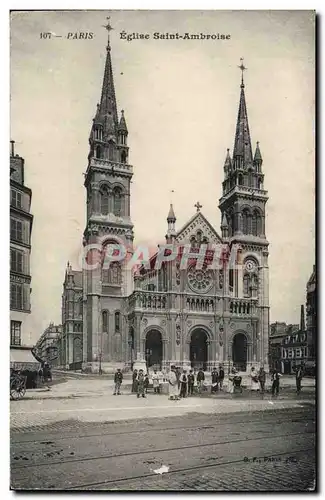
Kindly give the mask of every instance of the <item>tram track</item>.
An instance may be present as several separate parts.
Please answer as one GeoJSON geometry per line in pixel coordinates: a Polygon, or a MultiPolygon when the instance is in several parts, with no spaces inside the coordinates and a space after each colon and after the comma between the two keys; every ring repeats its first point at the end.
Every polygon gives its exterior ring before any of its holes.
{"type": "MultiPolygon", "coordinates": [[[[67,490],[78,490],[119,483],[118,484],[140,480],[153,478],[157,479],[157,473],[153,471],[153,472],[137,475],[100,481],[88,483],[84,483],[64,488],[67,490]]],[[[188,473],[201,470],[217,468],[227,466],[232,466],[238,464],[243,463],[243,458],[239,459],[233,460],[228,460],[213,464],[206,463],[187,467],[169,470],[164,473],[164,475],[172,475],[188,473]]],[[[287,452],[273,453],[270,455],[261,455],[253,458],[257,460],[273,459],[277,457],[282,457],[291,454],[287,452]]],[[[306,453],[310,451],[314,451],[314,448],[305,448],[303,449],[292,451],[293,454],[306,453]]]]}
{"type": "MultiPolygon", "coordinates": [[[[156,432],[176,431],[178,430],[185,431],[189,431],[197,429],[204,430],[218,428],[221,426],[242,425],[247,425],[247,420],[235,421],[226,421],[222,422],[218,421],[214,424],[205,425],[185,426],[181,425],[177,426],[159,427],[141,429],[137,430],[114,432],[104,432],[89,434],[85,434],[81,435],[77,433],[66,435],[68,436],[55,436],[55,441],[64,441],[74,439],[84,439],[96,437],[117,436],[141,434],[141,433],[146,434],[156,432]]],[[[291,418],[287,419],[282,418],[277,420],[272,419],[258,418],[248,421],[252,424],[266,424],[299,423],[311,421],[315,422],[316,417],[303,417],[295,416],[291,414],[291,418]]],[[[41,444],[46,444],[51,438],[51,434],[56,434],[58,431],[50,431],[46,433],[50,438],[42,438],[37,440],[33,439],[15,441],[11,441],[11,446],[16,445],[22,445],[30,443],[41,444]]],[[[32,426],[28,432],[33,433],[34,431],[32,426]]],[[[36,432],[40,432],[38,428],[36,432]]],[[[12,432],[12,434],[16,434],[16,432],[12,432]]],[[[100,425],[106,425],[104,423],[100,425]]]]}
{"type": "Polygon", "coordinates": [[[272,433],[271,436],[269,433],[258,436],[254,436],[250,438],[246,436],[241,439],[235,439],[223,441],[216,441],[207,443],[173,447],[156,449],[151,449],[153,448],[143,450],[117,454],[104,454],[87,457],[88,456],[77,458],[70,458],[67,460],[56,460],[30,464],[12,464],[12,470],[37,468],[38,469],[42,467],[49,467],[55,465],[60,465],[87,462],[92,462],[98,460],[106,460],[139,456],[149,454],[167,453],[167,452],[188,450],[216,446],[222,446],[230,444],[238,444],[244,442],[265,440],[270,439],[285,438],[310,434],[315,434],[315,431],[305,431],[303,432],[285,433],[276,435],[272,433]]]}

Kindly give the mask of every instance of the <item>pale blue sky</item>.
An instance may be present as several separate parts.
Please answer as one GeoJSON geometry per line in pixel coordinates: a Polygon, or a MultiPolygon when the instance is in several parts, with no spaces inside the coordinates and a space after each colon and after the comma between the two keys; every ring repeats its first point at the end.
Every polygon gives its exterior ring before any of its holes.
{"type": "Polygon", "coordinates": [[[203,204],[202,212],[220,233],[220,215],[218,209],[226,147],[232,150],[239,99],[240,73],[237,66],[242,55],[249,70],[245,74],[247,108],[253,148],[258,139],[264,160],[265,186],[269,193],[266,227],[269,247],[271,321],[299,322],[300,304],[305,303],[305,286],[314,265],[314,163],[314,15],[307,11],[114,11],[71,11],[14,13],[11,24],[11,136],[16,142],[16,150],[26,161],[26,184],[33,190],[32,211],[35,217],[32,238],[32,310],[35,341],[50,321],[60,322],[62,285],[67,259],[76,267],[85,223],[85,192],[82,173],[87,169],[88,136],[100,93],[106,52],[106,32],[101,26],[109,14],[114,28],[111,41],[118,109],[124,109],[129,129],[130,162],[134,165],[131,205],[136,241],[153,243],[164,239],[171,189],[175,189],[174,204],[178,229],[195,213],[194,203],[198,200],[203,204]],[[119,38],[121,30],[152,34],[156,32],[229,33],[232,39],[225,41],[142,40],[128,42],[119,38]],[[66,40],[67,32],[86,31],[95,33],[93,40],[66,40]],[[48,40],[40,40],[40,32],[51,31],[64,37],[48,40]]]}

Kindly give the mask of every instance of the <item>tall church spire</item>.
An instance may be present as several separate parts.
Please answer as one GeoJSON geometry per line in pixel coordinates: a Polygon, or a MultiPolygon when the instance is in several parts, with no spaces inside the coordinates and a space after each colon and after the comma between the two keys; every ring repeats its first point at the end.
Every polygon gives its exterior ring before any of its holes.
{"type": "Polygon", "coordinates": [[[107,53],[106,58],[100,103],[98,107],[95,119],[96,123],[101,124],[103,128],[103,139],[106,140],[112,136],[116,137],[118,126],[118,117],[116,101],[111,57],[110,36],[110,31],[113,29],[110,24],[109,19],[111,18],[107,18],[108,23],[104,26],[108,33],[107,53]]]}
{"type": "Polygon", "coordinates": [[[239,67],[242,71],[240,99],[239,106],[237,121],[235,138],[233,154],[233,159],[237,164],[238,166],[245,165],[250,165],[253,163],[253,159],[251,142],[249,129],[247,111],[245,95],[245,90],[244,79],[243,75],[246,68],[243,63],[243,59],[241,59],[241,64],[239,67]]]}

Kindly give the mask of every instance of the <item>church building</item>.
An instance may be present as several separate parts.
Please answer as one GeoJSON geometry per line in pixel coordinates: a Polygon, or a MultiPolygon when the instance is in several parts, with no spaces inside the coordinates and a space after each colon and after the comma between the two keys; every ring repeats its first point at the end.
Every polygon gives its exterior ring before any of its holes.
{"type": "MultiPolygon", "coordinates": [[[[129,162],[128,130],[124,111],[118,114],[115,94],[110,40],[108,36],[107,54],[100,100],[92,124],[89,140],[90,147],[84,184],[87,192],[87,213],[83,244],[85,249],[92,246],[104,249],[108,246],[122,243],[128,251],[125,260],[111,262],[110,266],[99,265],[82,270],[82,366],[85,371],[113,372],[118,367],[127,370],[133,367],[155,367],[167,370],[172,363],[185,368],[192,366],[208,370],[221,364],[227,369],[234,365],[242,372],[249,372],[252,366],[268,368],[269,292],[268,248],[265,229],[265,213],[268,197],[264,187],[263,162],[258,142],[253,155],[246,104],[243,60],[240,67],[242,71],[238,114],[232,156],[228,148],[223,168],[224,177],[219,205],[221,216],[220,234],[203,215],[200,203],[195,204],[196,211],[183,227],[177,228],[177,218],[172,204],[168,212],[166,230],[166,244],[177,247],[177,257],[167,261],[159,268],[155,265],[157,254],[151,257],[149,266],[141,266],[135,271],[129,268],[128,261],[135,251],[133,244],[134,232],[130,209],[132,166],[129,162]],[[217,270],[209,266],[217,247],[236,250],[236,268],[232,265],[227,253],[221,253],[222,265],[217,270]],[[192,254],[200,251],[202,244],[208,249],[201,269],[192,254]],[[188,246],[192,251],[188,266],[184,269],[181,263],[182,255],[188,246]]],[[[73,345],[71,340],[70,362],[74,362],[73,345]]],[[[108,35],[112,27],[107,25],[108,35]]]]}

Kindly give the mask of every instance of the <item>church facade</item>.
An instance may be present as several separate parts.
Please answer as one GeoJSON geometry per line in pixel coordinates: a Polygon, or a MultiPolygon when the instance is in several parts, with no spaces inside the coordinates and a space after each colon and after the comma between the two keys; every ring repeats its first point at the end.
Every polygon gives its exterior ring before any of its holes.
{"type": "MultiPolygon", "coordinates": [[[[268,197],[263,185],[262,158],[258,142],[253,155],[248,121],[242,65],[239,106],[233,153],[227,151],[224,167],[224,178],[219,205],[221,216],[221,235],[202,214],[200,203],[196,203],[196,212],[183,227],[177,228],[174,207],[170,206],[167,221],[166,245],[177,249],[174,259],[166,259],[161,266],[156,266],[158,252],[150,258],[149,265],[142,265],[135,271],[127,264],[136,251],[133,244],[134,232],[130,210],[132,167],[129,162],[128,132],[124,111],[118,116],[115,93],[109,36],[101,96],[92,125],[89,140],[90,148],[84,184],[87,192],[87,216],[83,242],[84,248],[107,248],[113,245],[123,245],[127,253],[123,260],[113,260],[107,268],[100,259],[100,265],[86,266],[82,271],[82,370],[110,372],[119,367],[126,369],[133,367],[156,367],[166,370],[172,363],[185,368],[192,366],[208,369],[223,363],[224,367],[235,365],[243,372],[263,363],[267,370],[268,357],[269,307],[268,246],[265,231],[265,211],[268,197]],[[202,247],[206,250],[202,265],[198,267],[195,253],[201,254],[202,247]],[[221,249],[218,268],[211,266],[217,248],[221,249]],[[189,248],[190,258],[186,267],[182,266],[182,257],[189,248]],[[229,255],[236,248],[236,266],[234,267],[229,255]]],[[[70,351],[69,358],[73,364],[74,356],[70,351]]]]}

